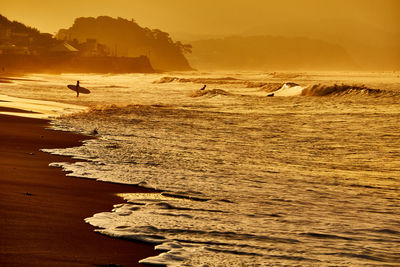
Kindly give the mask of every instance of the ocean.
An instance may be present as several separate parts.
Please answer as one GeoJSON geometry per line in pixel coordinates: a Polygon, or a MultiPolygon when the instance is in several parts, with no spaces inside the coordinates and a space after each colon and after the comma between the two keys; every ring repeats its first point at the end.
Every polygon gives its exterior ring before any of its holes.
{"type": "Polygon", "coordinates": [[[92,74],[31,75],[1,86],[0,94],[59,102],[89,107],[87,111],[52,118],[52,128],[89,134],[97,130],[99,139],[85,141],[84,146],[65,149],[46,149],[50,153],[69,156],[84,160],[76,163],[57,162],[50,165],[63,168],[71,176],[125,184],[134,184],[161,191],[153,194],[121,194],[121,203],[116,203],[113,210],[91,215],[86,219],[99,233],[115,237],[153,243],[160,252],[159,256],[142,259],[142,263],[175,266],[260,266],[299,265],[303,266],[362,265],[398,265],[400,258],[400,73],[392,72],[184,72],[178,73],[106,75],[92,74]],[[74,83],[80,79],[80,85],[91,90],[91,94],[78,97],[65,86],[74,83]]]}

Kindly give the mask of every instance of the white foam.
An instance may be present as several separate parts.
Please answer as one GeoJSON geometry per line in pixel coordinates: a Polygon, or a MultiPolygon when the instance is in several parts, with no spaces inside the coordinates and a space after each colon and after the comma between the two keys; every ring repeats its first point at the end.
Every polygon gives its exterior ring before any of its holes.
{"type": "Polygon", "coordinates": [[[288,84],[284,84],[280,89],[274,92],[274,96],[296,96],[300,95],[304,87],[298,85],[294,86],[292,86],[288,84]]]}

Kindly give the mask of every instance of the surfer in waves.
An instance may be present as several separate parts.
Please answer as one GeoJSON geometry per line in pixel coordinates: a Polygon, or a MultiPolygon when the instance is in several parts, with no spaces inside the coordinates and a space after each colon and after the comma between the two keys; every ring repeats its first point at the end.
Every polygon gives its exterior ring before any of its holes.
{"type": "Polygon", "coordinates": [[[205,89],[207,85],[205,85],[199,90],[204,90],[205,89]]]}

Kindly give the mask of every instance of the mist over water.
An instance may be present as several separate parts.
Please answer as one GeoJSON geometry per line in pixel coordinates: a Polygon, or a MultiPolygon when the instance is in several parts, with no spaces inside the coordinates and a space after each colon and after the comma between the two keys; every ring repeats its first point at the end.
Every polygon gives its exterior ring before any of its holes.
{"type": "Polygon", "coordinates": [[[399,76],[395,73],[243,73],[184,73],[133,75],[86,75],[82,85],[92,90],[92,94],[76,98],[64,85],[79,79],[79,75],[32,75],[33,81],[21,81],[1,87],[0,93],[86,105],[91,107],[90,112],[66,116],[54,121],[54,127],[88,133],[97,128],[99,139],[87,141],[83,147],[46,151],[54,153],[73,156],[87,160],[83,162],[51,164],[72,172],[68,175],[121,183],[135,184],[160,190],[164,193],[120,195],[127,201],[121,204],[116,203],[113,211],[104,211],[85,220],[98,228],[99,232],[111,236],[153,242],[160,251],[165,251],[160,256],[144,259],[144,263],[190,266],[341,265],[397,264],[400,260],[397,248],[400,242],[399,205],[400,141],[399,76]],[[199,90],[204,84],[208,84],[205,90],[199,90]],[[266,97],[273,92],[275,97],[266,97]]]}

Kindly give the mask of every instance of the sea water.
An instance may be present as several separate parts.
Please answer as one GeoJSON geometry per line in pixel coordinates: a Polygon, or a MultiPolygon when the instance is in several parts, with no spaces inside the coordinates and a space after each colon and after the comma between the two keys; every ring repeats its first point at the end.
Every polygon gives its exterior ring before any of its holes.
{"type": "Polygon", "coordinates": [[[161,255],[141,260],[142,263],[176,266],[362,265],[397,265],[400,261],[400,79],[397,73],[203,73],[190,73],[110,75],[31,75],[31,81],[19,81],[2,86],[0,93],[90,106],[90,111],[61,117],[53,121],[54,128],[90,134],[96,128],[98,139],[86,141],[83,146],[73,148],[44,150],[51,153],[76,157],[85,161],[73,163],[51,163],[68,171],[68,175],[113,182],[139,185],[158,190],[162,193],[140,194],[121,194],[121,203],[116,203],[113,210],[95,214],[85,221],[94,225],[100,233],[110,236],[153,243],[161,255]],[[93,92],[89,95],[82,95],[78,98],[64,86],[78,80],[93,92]],[[318,92],[302,96],[303,89],[314,86],[318,92]],[[327,89],[317,84],[345,84],[327,89]],[[266,97],[275,89],[275,97],[266,97]],[[208,85],[205,90],[200,90],[204,83],[208,85]],[[330,94],[320,97],[322,91],[330,94]]]}

